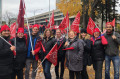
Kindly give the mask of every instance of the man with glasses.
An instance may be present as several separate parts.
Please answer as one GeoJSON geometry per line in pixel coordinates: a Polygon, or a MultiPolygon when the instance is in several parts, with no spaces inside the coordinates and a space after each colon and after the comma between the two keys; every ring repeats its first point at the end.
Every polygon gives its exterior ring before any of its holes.
{"type": "Polygon", "coordinates": [[[31,65],[32,64],[32,76],[31,77],[32,79],[35,79],[36,76],[36,73],[35,71],[37,67],[38,61],[39,58],[38,58],[38,53],[39,51],[35,51],[36,49],[39,49],[40,46],[41,44],[40,42],[41,42],[38,32],[39,32],[39,25],[36,24],[34,25],[33,25],[33,27],[32,27],[31,40],[32,40],[32,42],[30,41],[30,37],[28,37],[28,42],[27,45],[28,45],[28,51],[27,51],[27,59],[26,59],[26,71],[25,71],[25,79],[29,79],[29,71],[30,71],[31,65]],[[32,43],[32,46],[31,46],[31,43],[32,43]],[[33,47],[33,50],[32,50],[33,47]],[[33,51],[34,50],[34,51],[33,51]]]}
{"type": "Polygon", "coordinates": [[[106,53],[105,60],[105,79],[110,79],[110,68],[111,60],[113,62],[114,70],[114,79],[119,79],[119,50],[120,38],[120,34],[116,32],[114,32],[114,27],[113,27],[111,22],[108,22],[106,25],[106,32],[105,36],[108,42],[108,44],[105,49],[105,55],[106,53]]]}

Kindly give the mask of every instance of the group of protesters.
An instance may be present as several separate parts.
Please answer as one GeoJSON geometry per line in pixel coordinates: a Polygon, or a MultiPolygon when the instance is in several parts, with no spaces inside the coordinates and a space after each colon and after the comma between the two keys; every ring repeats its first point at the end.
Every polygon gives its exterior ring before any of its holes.
{"type": "MultiPolygon", "coordinates": [[[[3,25],[1,28],[0,33],[1,33],[0,40],[0,79],[16,79],[16,75],[18,79],[23,79],[23,68],[25,68],[25,79],[30,79],[30,75],[29,73],[31,69],[31,64],[32,66],[32,71],[31,78],[34,79],[36,78],[36,70],[38,66],[38,60],[42,61],[44,58],[50,51],[57,42],[58,48],[57,59],[57,64],[55,68],[56,79],[63,79],[64,77],[64,71],[66,67],[68,68],[69,72],[69,79],[89,79],[89,77],[87,71],[87,66],[89,66],[93,65],[93,69],[95,70],[95,79],[102,79],[102,73],[103,63],[105,60],[105,79],[110,79],[110,64],[112,60],[114,67],[114,79],[119,79],[119,50],[120,38],[120,34],[114,31],[114,27],[112,25],[109,21],[106,25],[106,33],[102,34],[101,33],[98,27],[93,30],[93,34],[92,36],[87,33],[86,29],[81,29],[81,30],[80,34],[76,36],[75,32],[71,30],[69,30],[68,35],[68,39],[62,34],[60,29],[56,29],[56,32],[54,36],[53,33],[50,29],[45,29],[43,36],[43,37],[40,36],[39,31],[39,26],[37,25],[33,25],[31,34],[25,34],[23,28],[18,28],[16,36],[16,38],[12,39],[10,39],[10,29],[7,25],[3,25]],[[41,48],[44,47],[44,50],[41,48]]],[[[46,59],[45,60],[42,64],[45,79],[52,79],[51,73],[50,70],[52,63],[46,59]]]]}

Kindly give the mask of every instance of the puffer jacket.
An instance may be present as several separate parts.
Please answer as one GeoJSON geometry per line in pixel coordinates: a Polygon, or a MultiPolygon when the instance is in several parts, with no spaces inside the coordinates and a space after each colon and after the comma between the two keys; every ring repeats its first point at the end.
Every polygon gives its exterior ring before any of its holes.
{"type": "Polygon", "coordinates": [[[108,44],[108,43],[105,37],[104,36],[100,36],[96,39],[96,41],[94,37],[91,38],[92,45],[91,46],[91,55],[93,60],[96,61],[101,61],[105,59],[105,47],[104,46],[108,44]]]}
{"type": "MultiPolygon", "coordinates": [[[[6,76],[11,74],[12,73],[13,65],[13,60],[14,56],[12,51],[10,49],[11,46],[4,41],[4,40],[0,38],[0,76],[6,76]]],[[[11,40],[9,40],[9,37],[5,37],[5,41],[6,40],[9,42],[11,42],[11,40]]]]}
{"type": "Polygon", "coordinates": [[[25,38],[18,38],[17,36],[16,41],[16,58],[14,60],[14,69],[20,70],[21,69],[25,66],[25,64],[27,53],[27,49],[26,42],[25,38]]]}

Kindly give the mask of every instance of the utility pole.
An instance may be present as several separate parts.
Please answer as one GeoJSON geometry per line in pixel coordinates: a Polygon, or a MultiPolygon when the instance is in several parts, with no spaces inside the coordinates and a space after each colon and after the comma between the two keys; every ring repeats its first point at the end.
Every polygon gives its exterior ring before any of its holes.
{"type": "MultiPolygon", "coordinates": [[[[49,23],[50,21],[50,0],[49,1],[49,23]]],[[[50,23],[50,27],[51,29],[51,25],[50,23]]]]}
{"type": "Polygon", "coordinates": [[[0,25],[2,25],[2,0],[0,0],[0,25]]]}

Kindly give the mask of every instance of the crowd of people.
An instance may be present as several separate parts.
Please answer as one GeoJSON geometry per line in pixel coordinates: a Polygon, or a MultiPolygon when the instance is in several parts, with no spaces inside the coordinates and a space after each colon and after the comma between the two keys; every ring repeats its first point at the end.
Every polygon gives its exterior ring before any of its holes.
{"type": "MultiPolygon", "coordinates": [[[[87,66],[89,66],[93,65],[93,69],[95,70],[95,79],[102,79],[102,73],[103,63],[105,60],[105,79],[110,79],[110,64],[112,60],[114,67],[114,79],[119,79],[119,62],[120,64],[119,57],[119,53],[120,35],[119,33],[114,31],[114,27],[112,25],[109,21],[106,25],[106,33],[102,34],[101,33],[98,27],[93,30],[93,34],[92,36],[87,33],[86,29],[81,29],[80,35],[76,35],[75,31],[69,30],[68,35],[68,40],[62,33],[60,29],[56,29],[56,32],[54,36],[53,33],[50,29],[45,29],[43,36],[43,37],[40,36],[42,32],[39,31],[39,26],[37,25],[33,25],[31,35],[27,34],[24,33],[24,29],[19,27],[15,39],[10,39],[10,29],[7,25],[3,25],[1,28],[0,33],[1,33],[0,40],[0,79],[16,79],[16,75],[18,79],[23,79],[23,68],[25,68],[25,79],[30,79],[30,77],[29,73],[32,65],[32,70],[31,79],[35,79],[36,75],[35,69],[36,71],[38,64],[38,60],[43,60],[44,58],[50,51],[57,42],[58,48],[57,59],[57,64],[55,68],[56,79],[64,79],[64,71],[66,67],[68,68],[69,72],[69,79],[89,79],[89,77],[87,71],[87,66]],[[46,48],[43,51],[42,47],[46,48]]],[[[43,69],[44,73],[45,79],[52,79],[52,76],[50,70],[52,63],[46,59],[45,60],[42,64],[43,69]]]]}

